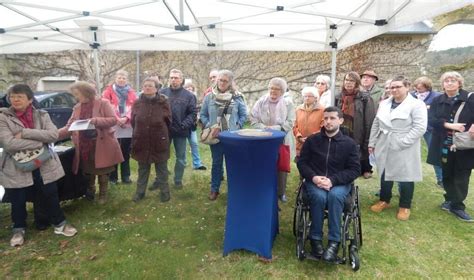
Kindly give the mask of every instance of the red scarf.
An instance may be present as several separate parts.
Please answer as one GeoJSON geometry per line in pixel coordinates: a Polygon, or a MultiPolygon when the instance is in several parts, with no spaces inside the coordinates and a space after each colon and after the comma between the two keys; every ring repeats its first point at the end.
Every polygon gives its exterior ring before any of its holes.
{"type": "Polygon", "coordinates": [[[355,110],[354,105],[354,98],[357,96],[358,92],[359,91],[355,90],[351,93],[349,93],[344,90],[343,89],[342,98],[342,107],[341,109],[344,115],[354,118],[354,114],[355,110]]]}
{"type": "Polygon", "coordinates": [[[16,111],[15,112],[16,115],[19,120],[21,121],[25,128],[28,128],[33,129],[34,127],[33,114],[32,105],[30,104],[26,109],[24,112],[16,111]]]}

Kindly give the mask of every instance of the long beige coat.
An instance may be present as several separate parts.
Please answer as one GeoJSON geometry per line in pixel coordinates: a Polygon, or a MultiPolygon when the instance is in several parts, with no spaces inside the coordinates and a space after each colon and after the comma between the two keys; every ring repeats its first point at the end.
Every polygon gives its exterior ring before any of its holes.
{"type": "MultiPolygon", "coordinates": [[[[4,150],[0,162],[0,184],[7,188],[21,188],[33,185],[33,179],[32,172],[25,172],[17,168],[11,155],[22,150],[28,150],[41,148],[45,144],[54,143],[58,138],[58,131],[46,111],[33,109],[34,129],[25,128],[21,121],[17,118],[13,108],[0,108],[0,145],[4,150]],[[15,138],[15,135],[21,132],[21,139],[15,138]]],[[[40,171],[44,184],[48,184],[57,180],[64,176],[64,171],[57,153],[52,152],[53,157],[42,164],[40,171]]]]}
{"type": "Polygon", "coordinates": [[[408,94],[404,101],[395,109],[391,110],[392,101],[392,97],[381,102],[372,126],[370,135],[369,146],[375,148],[375,153],[377,172],[381,175],[385,170],[385,180],[389,181],[408,182],[422,181],[422,174],[420,140],[427,128],[427,114],[426,105],[421,101],[408,94]]]}

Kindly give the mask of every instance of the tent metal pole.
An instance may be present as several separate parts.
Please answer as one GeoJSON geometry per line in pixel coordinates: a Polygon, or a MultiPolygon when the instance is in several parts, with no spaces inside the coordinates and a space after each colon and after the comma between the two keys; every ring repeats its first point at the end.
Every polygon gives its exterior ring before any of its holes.
{"type": "Polygon", "coordinates": [[[98,48],[93,48],[93,55],[95,70],[95,79],[98,93],[101,94],[102,84],[100,79],[100,75],[99,58],[98,48]]]}
{"type": "Polygon", "coordinates": [[[336,96],[335,87],[336,80],[337,56],[337,47],[333,47],[332,50],[331,55],[332,53],[331,62],[331,105],[334,106],[335,104],[335,94],[336,96]]]}
{"type": "Polygon", "coordinates": [[[136,84],[135,88],[138,90],[140,87],[140,52],[138,49],[136,52],[136,84]]]}

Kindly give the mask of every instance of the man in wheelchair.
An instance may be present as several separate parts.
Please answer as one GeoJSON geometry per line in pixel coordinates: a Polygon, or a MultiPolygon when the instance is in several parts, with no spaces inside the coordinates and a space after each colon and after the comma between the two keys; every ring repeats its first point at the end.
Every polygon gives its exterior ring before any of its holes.
{"type": "Polygon", "coordinates": [[[311,224],[309,235],[312,250],[310,254],[317,258],[321,258],[328,262],[336,262],[341,238],[341,216],[343,212],[345,199],[351,189],[351,183],[360,175],[360,162],[358,148],[355,142],[348,136],[342,134],[340,127],[343,122],[343,115],[340,109],[336,107],[329,107],[324,110],[324,126],[319,133],[308,137],[302,148],[297,166],[301,175],[305,180],[305,189],[310,206],[311,224]],[[323,246],[323,228],[325,209],[328,209],[328,244],[325,250],[323,246]]]}

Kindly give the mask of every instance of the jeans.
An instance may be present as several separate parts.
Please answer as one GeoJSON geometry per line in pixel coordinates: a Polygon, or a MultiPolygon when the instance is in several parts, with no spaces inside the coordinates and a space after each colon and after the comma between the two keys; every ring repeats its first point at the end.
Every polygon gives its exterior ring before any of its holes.
{"type": "MultiPolygon", "coordinates": [[[[433,165],[433,167],[437,180],[437,182],[442,182],[443,180],[443,178],[442,167],[437,165],[433,165]]],[[[424,139],[428,148],[429,148],[431,141],[432,137],[432,133],[431,131],[427,131],[423,136],[424,139]]]]}
{"type": "Polygon", "coordinates": [[[341,225],[342,215],[344,208],[344,202],[346,197],[350,192],[350,185],[342,185],[334,186],[328,191],[320,188],[311,182],[305,182],[305,190],[310,202],[311,219],[312,219],[309,237],[313,240],[322,240],[323,236],[324,211],[327,205],[328,213],[328,240],[339,242],[341,241],[341,225]]]}
{"type": "MultiPolygon", "coordinates": [[[[129,163],[131,147],[131,139],[133,138],[119,138],[117,139],[120,145],[122,154],[124,158],[124,160],[120,165],[121,172],[121,177],[122,181],[123,181],[130,178],[130,163],[129,163]]],[[[117,181],[118,179],[118,165],[115,165],[115,169],[111,173],[109,177],[110,181],[117,181]]]]}
{"type": "MultiPolygon", "coordinates": [[[[400,195],[399,203],[399,207],[406,208],[410,209],[413,196],[414,192],[414,182],[398,182],[399,189],[400,195]]],[[[383,172],[381,178],[381,183],[380,200],[385,202],[390,203],[391,197],[392,197],[392,193],[393,181],[385,181],[384,174],[385,176],[385,172],[383,172]]]]}
{"type": "Polygon", "coordinates": [[[446,192],[445,196],[445,200],[451,202],[450,207],[454,210],[465,210],[466,206],[463,202],[466,198],[468,194],[470,175],[471,177],[471,169],[466,169],[463,164],[458,158],[457,155],[465,151],[461,151],[453,152],[449,151],[447,157],[447,163],[442,163],[443,175],[443,184],[446,192]]]}
{"type": "Polygon", "coordinates": [[[211,179],[211,191],[214,192],[219,192],[220,187],[223,176],[224,171],[223,170],[224,152],[222,143],[216,143],[218,144],[210,145],[212,160],[211,179]]]}
{"type": "Polygon", "coordinates": [[[182,184],[182,182],[184,171],[186,164],[186,141],[187,137],[174,137],[170,139],[170,146],[172,142],[174,145],[175,152],[176,158],[176,162],[174,168],[174,183],[177,184],[182,184]]]}
{"type": "Polygon", "coordinates": [[[199,152],[197,136],[197,132],[195,131],[191,131],[191,135],[187,138],[190,146],[191,147],[192,159],[192,164],[194,169],[201,167],[203,165],[201,161],[199,152]]]}
{"type": "Polygon", "coordinates": [[[11,216],[13,224],[13,230],[15,231],[26,228],[27,211],[26,210],[27,192],[33,190],[35,194],[35,206],[34,204],[35,219],[41,219],[34,222],[38,225],[47,225],[52,224],[55,226],[60,226],[65,223],[65,215],[60,207],[56,181],[44,185],[39,169],[38,169],[33,172],[33,178],[34,182],[32,187],[13,189],[7,189],[11,203],[11,216]]]}
{"type": "MultiPolygon", "coordinates": [[[[153,185],[159,187],[162,192],[169,192],[168,176],[167,161],[155,163],[154,164],[156,176],[153,185]]],[[[138,162],[138,170],[137,189],[137,193],[141,194],[145,194],[148,183],[150,172],[151,167],[152,163],[144,163],[138,162]]]]}

